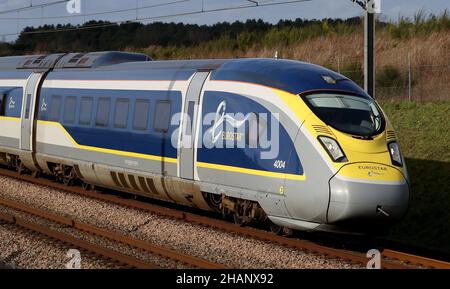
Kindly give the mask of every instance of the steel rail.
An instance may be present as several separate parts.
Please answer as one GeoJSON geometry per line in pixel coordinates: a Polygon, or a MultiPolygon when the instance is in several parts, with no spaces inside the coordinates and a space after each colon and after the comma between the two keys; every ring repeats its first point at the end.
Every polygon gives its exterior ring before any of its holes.
{"type": "Polygon", "coordinates": [[[140,260],[135,258],[92,243],[76,238],[67,234],[62,233],[32,222],[26,220],[13,215],[2,212],[0,212],[0,219],[7,223],[16,225],[23,228],[60,241],[74,246],[77,248],[83,249],[95,254],[121,263],[134,268],[145,269],[159,269],[157,265],[140,260]]]}
{"type": "Polygon", "coordinates": [[[382,256],[388,258],[397,260],[411,264],[418,264],[424,267],[440,269],[450,269],[450,263],[443,261],[433,259],[424,257],[422,257],[411,254],[401,252],[388,249],[384,249],[382,252],[382,256]]]}
{"type": "Polygon", "coordinates": [[[39,217],[89,233],[98,236],[117,242],[136,248],[138,248],[150,253],[182,263],[196,268],[209,269],[227,269],[224,265],[215,263],[199,258],[192,256],[170,249],[159,246],[112,231],[75,220],[71,218],[58,215],[39,209],[8,199],[0,197],[0,205],[1,205],[39,217]]]}

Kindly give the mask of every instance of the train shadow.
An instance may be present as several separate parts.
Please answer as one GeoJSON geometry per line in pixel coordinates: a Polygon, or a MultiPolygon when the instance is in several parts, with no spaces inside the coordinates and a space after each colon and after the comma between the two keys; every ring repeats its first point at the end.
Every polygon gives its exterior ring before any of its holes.
{"type": "Polygon", "coordinates": [[[392,227],[387,235],[380,236],[372,235],[353,235],[319,232],[295,232],[297,237],[310,240],[320,244],[340,249],[348,249],[362,252],[366,252],[370,249],[376,248],[380,250],[387,248],[438,259],[450,261],[450,163],[430,160],[412,159],[406,159],[411,188],[409,208],[404,218],[392,227]]]}
{"type": "Polygon", "coordinates": [[[403,220],[394,226],[387,238],[391,240],[395,240],[400,242],[439,250],[450,253],[450,162],[445,162],[429,160],[413,159],[406,159],[406,163],[408,170],[411,190],[409,208],[407,213],[403,220]]]}
{"type": "MultiPolygon", "coordinates": [[[[410,182],[411,192],[408,212],[403,219],[392,227],[387,235],[382,237],[349,235],[332,233],[310,232],[295,232],[294,236],[321,244],[337,248],[345,248],[365,252],[369,249],[387,247],[416,254],[443,259],[450,261],[450,163],[430,160],[412,159],[406,159],[410,182]]],[[[134,196],[125,193],[115,192],[123,198],[129,198],[133,197],[141,201],[176,209],[181,207],[183,211],[215,218],[221,218],[220,214],[212,212],[207,212],[197,209],[147,198],[134,196]]]]}

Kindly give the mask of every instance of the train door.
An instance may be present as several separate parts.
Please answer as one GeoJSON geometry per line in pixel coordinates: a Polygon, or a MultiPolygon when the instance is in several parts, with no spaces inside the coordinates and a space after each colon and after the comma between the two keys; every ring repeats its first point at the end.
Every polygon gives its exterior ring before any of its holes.
{"type": "Polygon", "coordinates": [[[37,99],[38,89],[39,84],[42,77],[44,73],[40,72],[38,73],[32,73],[28,79],[26,87],[24,93],[24,99],[22,107],[21,120],[21,134],[20,149],[27,151],[34,151],[33,145],[34,129],[35,107],[37,99]]]}
{"type": "Polygon", "coordinates": [[[184,116],[182,124],[182,129],[179,150],[180,162],[179,169],[181,178],[193,180],[194,176],[194,141],[196,133],[197,121],[201,121],[198,117],[200,95],[204,84],[210,72],[200,71],[195,74],[190,83],[185,100],[184,107],[184,116]]]}

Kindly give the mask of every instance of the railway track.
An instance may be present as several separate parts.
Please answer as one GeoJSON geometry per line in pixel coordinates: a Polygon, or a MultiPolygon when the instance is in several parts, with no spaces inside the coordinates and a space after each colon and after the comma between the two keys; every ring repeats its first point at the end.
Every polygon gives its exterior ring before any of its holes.
{"type": "MultiPolygon", "coordinates": [[[[226,269],[224,265],[214,263],[169,249],[123,235],[113,231],[101,228],[66,217],[50,213],[43,210],[32,207],[22,203],[0,197],[0,205],[8,208],[26,213],[33,216],[41,218],[72,228],[79,230],[92,235],[108,239],[131,247],[140,249],[151,254],[157,255],[164,258],[178,262],[193,268],[212,269],[226,269]]],[[[0,212],[0,219],[7,223],[14,224],[23,228],[46,236],[88,251],[102,257],[113,260],[131,267],[145,269],[157,269],[161,267],[154,264],[138,259],[134,257],[122,254],[102,246],[97,245],[71,236],[38,224],[10,214],[0,212]]]]}
{"type": "Polygon", "coordinates": [[[387,258],[401,261],[410,264],[418,264],[422,266],[422,267],[442,269],[450,269],[450,263],[442,261],[424,257],[422,257],[411,254],[401,252],[387,249],[386,249],[382,252],[382,256],[386,257],[387,258]]]}
{"type": "MultiPolygon", "coordinates": [[[[37,178],[27,175],[20,175],[15,172],[0,168],[0,175],[43,186],[51,187],[51,188],[77,194],[82,196],[131,208],[141,210],[163,216],[177,219],[221,230],[227,232],[242,235],[267,242],[273,243],[300,250],[310,252],[344,260],[361,265],[366,266],[368,259],[365,255],[357,252],[332,248],[320,245],[304,240],[293,238],[289,238],[275,235],[269,232],[264,231],[249,227],[243,227],[220,220],[178,210],[128,199],[124,199],[110,194],[103,194],[96,190],[87,191],[79,187],[71,187],[43,178],[37,178]]],[[[444,269],[450,269],[450,263],[422,257],[391,250],[384,250],[382,253],[381,267],[387,269],[407,269],[421,267],[444,269]]]]}
{"type": "Polygon", "coordinates": [[[18,217],[11,214],[0,212],[0,220],[6,223],[15,225],[23,229],[46,237],[51,239],[55,239],[64,244],[68,244],[75,247],[89,252],[90,253],[113,262],[121,264],[127,267],[145,269],[155,269],[159,268],[157,265],[140,260],[133,257],[116,252],[108,248],[87,242],[76,238],[70,235],[59,232],[30,221],[18,217]]]}

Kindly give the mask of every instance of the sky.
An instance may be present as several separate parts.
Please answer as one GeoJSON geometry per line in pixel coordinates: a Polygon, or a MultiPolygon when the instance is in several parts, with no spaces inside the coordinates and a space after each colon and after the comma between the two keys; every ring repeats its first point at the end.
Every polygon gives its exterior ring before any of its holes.
{"type": "MultiPolygon", "coordinates": [[[[348,0],[311,0],[303,2],[280,5],[249,8],[187,15],[158,18],[162,16],[201,11],[206,10],[255,5],[251,1],[243,0],[109,0],[68,0],[72,1],[80,1],[80,13],[71,14],[66,10],[67,3],[57,3],[65,0],[0,0],[0,41],[14,41],[21,30],[27,26],[37,27],[44,24],[63,24],[67,23],[80,24],[90,20],[102,20],[117,21],[138,20],[145,23],[157,21],[170,22],[179,22],[201,24],[212,24],[225,21],[232,22],[237,20],[244,21],[248,19],[262,19],[268,22],[277,22],[282,19],[291,19],[302,18],[306,19],[339,18],[347,18],[357,16],[361,16],[363,12],[360,6],[348,0]],[[30,6],[26,9],[16,10],[30,6]],[[8,13],[1,12],[12,11],[8,13]],[[113,13],[106,12],[117,11],[113,13]]],[[[395,21],[399,16],[412,17],[418,11],[422,9],[427,13],[441,14],[445,9],[450,10],[450,0],[381,0],[381,13],[379,17],[383,20],[395,21]]],[[[293,0],[259,0],[260,4],[291,1],[293,0]]]]}

